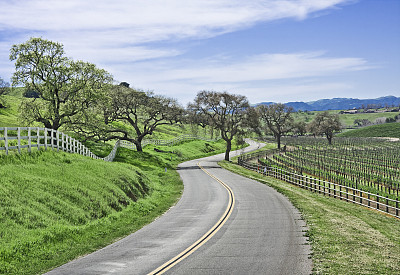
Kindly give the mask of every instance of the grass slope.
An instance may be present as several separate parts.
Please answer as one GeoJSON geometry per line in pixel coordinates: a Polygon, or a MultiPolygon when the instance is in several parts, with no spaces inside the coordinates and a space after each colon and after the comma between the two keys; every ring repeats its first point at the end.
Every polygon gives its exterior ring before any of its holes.
{"type": "Polygon", "coordinates": [[[0,127],[15,127],[19,125],[18,117],[19,107],[21,103],[22,99],[22,98],[14,96],[6,95],[4,97],[6,101],[6,108],[0,108],[0,127]]]}
{"type": "Polygon", "coordinates": [[[400,274],[400,260],[398,256],[400,252],[400,221],[360,206],[320,195],[272,178],[263,176],[254,172],[245,169],[235,164],[224,162],[219,163],[225,168],[239,174],[255,179],[268,185],[287,196],[294,206],[299,209],[307,223],[309,229],[306,233],[312,246],[313,274],[400,274]]]}
{"type": "Polygon", "coordinates": [[[172,151],[176,153],[156,153],[153,146],[146,147],[144,152],[136,152],[123,148],[119,149],[115,162],[109,163],[63,152],[39,151],[35,153],[0,157],[0,254],[0,274],[33,274],[42,273],[82,255],[89,253],[137,230],[149,223],[171,207],[181,195],[183,186],[178,173],[173,169],[184,160],[224,152],[224,142],[210,143],[202,141],[193,141],[170,147],[156,147],[165,151],[172,151]]]}
{"type": "Polygon", "coordinates": [[[345,132],[337,135],[337,136],[346,137],[389,137],[400,138],[400,123],[396,122],[398,123],[387,123],[378,125],[374,125],[348,131],[345,132]]]}

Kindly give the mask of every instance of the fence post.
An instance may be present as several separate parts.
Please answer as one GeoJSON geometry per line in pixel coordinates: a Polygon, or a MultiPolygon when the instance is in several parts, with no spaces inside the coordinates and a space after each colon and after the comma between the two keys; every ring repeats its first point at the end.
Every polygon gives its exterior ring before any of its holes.
{"type": "Polygon", "coordinates": [[[389,213],[389,205],[388,196],[386,196],[386,212],[389,213]]]}
{"type": "Polygon", "coordinates": [[[336,194],[336,184],[333,184],[333,197],[336,198],[337,197],[336,194]]]}
{"type": "Polygon", "coordinates": [[[45,146],[45,150],[47,150],[48,143],[47,139],[48,133],[48,129],[46,128],[44,128],[44,138],[45,146]]]}
{"type": "Polygon", "coordinates": [[[377,209],[379,210],[379,193],[377,193],[376,200],[377,203],[376,204],[377,209]]]}
{"type": "Polygon", "coordinates": [[[28,127],[28,152],[31,153],[31,127],[28,127]]]}
{"type": "Polygon", "coordinates": [[[399,205],[398,204],[399,202],[397,197],[396,200],[396,211],[395,209],[397,218],[399,216],[399,212],[398,214],[399,210],[399,205]]]}
{"type": "Polygon", "coordinates": [[[55,130],[53,129],[51,129],[51,140],[50,138],[51,142],[51,146],[54,151],[55,146],[55,142],[56,138],[54,136],[55,130]]]}
{"type": "Polygon", "coordinates": [[[62,151],[65,151],[64,144],[64,135],[66,134],[62,133],[61,134],[61,147],[62,151]]]}
{"type": "Polygon", "coordinates": [[[40,149],[40,129],[41,128],[37,127],[37,147],[39,151],[40,149]]]}
{"type": "Polygon", "coordinates": [[[8,138],[7,127],[4,128],[4,133],[5,149],[6,155],[8,155],[8,149],[9,151],[8,146],[8,138]]]}
{"type": "Polygon", "coordinates": [[[56,136],[57,150],[58,153],[59,151],[59,143],[60,141],[59,136],[59,132],[57,129],[56,136]]]}
{"type": "Polygon", "coordinates": [[[18,153],[21,154],[21,138],[20,127],[18,127],[17,130],[17,138],[18,146],[17,144],[18,149],[18,153]]]}
{"type": "Polygon", "coordinates": [[[330,197],[331,192],[330,189],[331,189],[330,186],[330,182],[328,182],[328,196],[330,197]]]}
{"type": "Polygon", "coordinates": [[[318,179],[318,193],[321,194],[321,181],[322,180],[318,179]]]}

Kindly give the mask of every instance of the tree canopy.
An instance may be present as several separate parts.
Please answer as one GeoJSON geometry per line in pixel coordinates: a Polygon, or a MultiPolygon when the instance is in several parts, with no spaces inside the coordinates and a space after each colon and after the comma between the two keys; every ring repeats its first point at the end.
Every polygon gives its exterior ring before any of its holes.
{"type": "Polygon", "coordinates": [[[83,134],[90,138],[95,137],[99,140],[108,140],[117,139],[129,141],[135,144],[138,151],[142,151],[142,140],[148,135],[152,135],[156,128],[162,125],[177,123],[181,121],[184,110],[175,99],[156,95],[150,92],[139,91],[122,85],[118,85],[112,87],[108,92],[106,98],[97,106],[92,109],[90,113],[81,118],[81,123],[74,129],[79,133],[83,134]]]}
{"type": "Polygon", "coordinates": [[[276,104],[266,105],[259,105],[257,108],[258,113],[261,120],[273,134],[277,141],[278,147],[279,150],[281,147],[281,137],[285,134],[292,130],[293,126],[293,118],[292,116],[293,108],[280,103],[276,104]]]}
{"type": "Polygon", "coordinates": [[[230,94],[226,92],[204,91],[200,91],[197,95],[193,103],[189,104],[188,109],[192,110],[194,114],[203,117],[202,121],[211,123],[211,125],[220,131],[222,138],[226,141],[227,147],[226,145],[225,160],[229,160],[229,156],[232,146],[232,141],[234,137],[242,134],[248,125],[249,117],[248,115],[250,106],[246,97],[241,95],[230,94]],[[208,116],[208,120],[204,118],[208,116]]]}
{"type": "Polygon", "coordinates": [[[10,60],[15,62],[15,71],[12,79],[13,85],[24,85],[26,89],[35,91],[39,95],[39,99],[34,98],[24,100],[21,106],[21,118],[28,124],[35,122],[41,122],[46,128],[57,129],[66,124],[74,124],[74,119],[78,114],[83,112],[93,103],[104,95],[105,88],[112,83],[112,76],[104,70],[98,68],[93,64],[81,61],[74,61],[65,56],[63,45],[59,43],[40,38],[32,38],[24,43],[12,46],[10,53],[10,60]]]}
{"type": "Polygon", "coordinates": [[[311,132],[315,135],[325,135],[330,145],[331,143],[332,145],[332,141],[334,134],[334,133],[339,132],[341,129],[341,125],[338,114],[329,114],[328,110],[323,112],[319,113],[318,113],[316,117],[314,119],[308,126],[310,132],[311,132]]]}

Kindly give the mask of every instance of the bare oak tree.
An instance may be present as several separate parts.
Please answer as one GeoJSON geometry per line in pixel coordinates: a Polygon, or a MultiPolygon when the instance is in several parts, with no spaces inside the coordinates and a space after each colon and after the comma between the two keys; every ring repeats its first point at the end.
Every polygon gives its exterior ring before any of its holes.
{"type": "Polygon", "coordinates": [[[125,140],[134,143],[138,151],[142,151],[142,141],[148,135],[152,135],[156,128],[162,125],[178,123],[182,120],[183,109],[176,100],[166,97],[155,95],[150,92],[145,92],[132,89],[122,85],[112,87],[109,92],[107,98],[90,112],[91,115],[86,115],[81,119],[82,123],[78,126],[74,127],[76,132],[82,134],[88,138],[94,138],[105,141],[116,139],[125,140]]]}
{"type": "Polygon", "coordinates": [[[340,117],[336,114],[329,114],[328,110],[318,114],[314,119],[309,125],[309,131],[313,133],[315,135],[313,136],[320,135],[325,135],[330,145],[331,143],[332,145],[332,140],[335,133],[340,131],[342,127],[339,118],[340,117]]]}
{"type": "Polygon", "coordinates": [[[193,103],[189,103],[189,109],[194,110],[194,112],[200,116],[206,116],[213,126],[220,131],[222,139],[225,139],[226,145],[225,160],[229,161],[229,154],[232,148],[232,141],[234,137],[243,133],[248,124],[247,123],[249,119],[248,116],[249,103],[246,96],[230,94],[226,92],[202,91],[197,94],[197,95],[193,103]]]}
{"type": "Polygon", "coordinates": [[[278,147],[279,150],[281,147],[281,137],[292,130],[293,126],[293,118],[291,114],[293,113],[293,108],[280,103],[277,104],[267,105],[259,105],[257,108],[258,113],[261,120],[268,128],[273,134],[277,141],[278,147]]]}

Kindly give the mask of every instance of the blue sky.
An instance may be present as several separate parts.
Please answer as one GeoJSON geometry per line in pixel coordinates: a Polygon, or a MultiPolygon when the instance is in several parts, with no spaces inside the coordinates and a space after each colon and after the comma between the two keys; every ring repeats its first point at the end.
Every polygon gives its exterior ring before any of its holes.
{"type": "Polygon", "coordinates": [[[0,76],[8,82],[14,70],[13,63],[8,59],[11,45],[24,42],[31,37],[40,37],[63,43],[68,57],[91,62],[111,73],[117,82],[126,81],[133,87],[176,98],[183,104],[193,100],[199,90],[227,91],[247,96],[251,103],[266,101],[284,102],[313,100],[338,97],[373,98],[388,95],[400,96],[400,0],[246,0],[147,0],[122,1],[80,0],[59,1],[51,0],[0,0],[0,76]]]}

